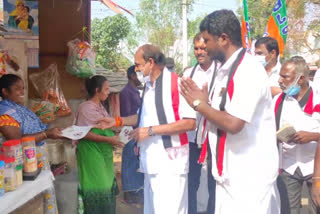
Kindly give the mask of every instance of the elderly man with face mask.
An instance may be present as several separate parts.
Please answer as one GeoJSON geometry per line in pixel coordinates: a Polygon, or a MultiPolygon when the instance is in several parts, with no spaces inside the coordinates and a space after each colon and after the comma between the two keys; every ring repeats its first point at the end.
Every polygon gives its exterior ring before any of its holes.
{"type": "Polygon", "coordinates": [[[280,87],[279,86],[278,82],[281,65],[279,59],[279,49],[278,42],[274,38],[268,37],[262,37],[255,42],[255,55],[256,57],[259,61],[265,68],[267,72],[268,76],[268,81],[271,88],[272,94],[273,97],[278,94],[282,92],[280,87]]]}
{"type": "MultiPolygon", "coordinates": [[[[312,180],[314,163],[314,159],[317,143],[320,137],[318,132],[320,127],[319,120],[320,110],[319,101],[314,98],[314,93],[308,82],[308,75],[309,69],[303,57],[295,56],[284,63],[281,69],[280,74],[279,85],[284,92],[274,98],[273,103],[275,111],[277,129],[279,129],[287,124],[293,126],[297,132],[291,138],[288,142],[279,142],[280,162],[281,173],[278,180],[278,186],[280,191],[282,204],[281,208],[283,213],[298,214],[300,213],[302,186],[305,181],[309,189],[309,193],[311,193],[312,180]]],[[[309,213],[316,214],[317,210],[309,194],[309,213]]]]}
{"type": "Polygon", "coordinates": [[[187,186],[189,155],[188,137],[186,132],[195,129],[195,112],[186,102],[182,95],[180,95],[179,83],[179,79],[176,73],[168,71],[165,67],[165,57],[158,48],[152,45],[147,44],[140,47],[135,55],[135,66],[138,77],[145,85],[144,91],[142,97],[142,106],[138,115],[114,119],[106,119],[100,122],[107,124],[105,126],[124,125],[138,126],[130,135],[137,143],[140,150],[140,166],[139,170],[144,174],[144,214],[187,214],[188,210],[188,191],[187,186]]]}

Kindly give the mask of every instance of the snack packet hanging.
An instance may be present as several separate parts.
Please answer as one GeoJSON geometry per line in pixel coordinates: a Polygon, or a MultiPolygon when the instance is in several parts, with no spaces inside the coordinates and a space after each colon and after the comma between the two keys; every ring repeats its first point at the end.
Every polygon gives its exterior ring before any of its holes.
{"type": "Polygon", "coordinates": [[[73,75],[83,78],[87,78],[96,74],[95,63],[95,59],[96,55],[94,51],[92,50],[90,45],[89,43],[85,41],[80,41],[79,39],[70,40],[67,44],[69,50],[68,53],[68,57],[66,67],[67,72],[68,72],[73,75]]]}
{"type": "MultiPolygon", "coordinates": [[[[53,106],[50,107],[51,110],[55,108],[55,112],[56,116],[66,116],[71,114],[71,109],[68,104],[65,98],[62,90],[59,83],[59,74],[57,68],[57,64],[51,64],[49,67],[42,72],[38,73],[35,73],[30,75],[30,79],[38,93],[42,98],[43,101],[51,102],[53,106]]],[[[48,117],[50,118],[44,120],[49,120],[52,115],[48,114],[53,112],[51,111],[47,113],[46,111],[47,115],[43,114],[42,116],[43,117],[48,117]]],[[[41,112],[43,113],[43,111],[39,111],[41,112]]]]}

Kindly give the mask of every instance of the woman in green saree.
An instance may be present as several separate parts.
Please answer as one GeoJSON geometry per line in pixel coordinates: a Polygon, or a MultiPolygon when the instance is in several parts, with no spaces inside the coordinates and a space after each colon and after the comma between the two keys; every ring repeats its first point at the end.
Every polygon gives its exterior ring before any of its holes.
{"type": "MultiPolygon", "coordinates": [[[[114,134],[110,129],[102,129],[94,128],[77,144],[77,154],[78,174],[80,186],[79,194],[82,197],[83,203],[84,214],[114,214],[116,209],[116,202],[115,197],[118,191],[113,164],[113,147],[123,147],[123,143],[114,134]]],[[[100,119],[104,118],[109,116],[105,108],[101,103],[107,99],[109,92],[109,84],[107,80],[104,76],[97,75],[86,81],[86,87],[89,97],[89,99],[80,105],[76,117],[76,125],[83,126],[96,125],[100,119]]]]}

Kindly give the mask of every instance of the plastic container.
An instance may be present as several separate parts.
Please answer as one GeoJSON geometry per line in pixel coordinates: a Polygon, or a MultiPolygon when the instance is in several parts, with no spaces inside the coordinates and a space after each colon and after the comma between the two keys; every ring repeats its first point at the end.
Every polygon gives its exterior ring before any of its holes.
{"type": "Polygon", "coordinates": [[[58,212],[57,204],[56,199],[55,190],[53,186],[45,191],[45,212],[43,213],[50,214],[57,214],[58,212]]]}
{"type": "Polygon", "coordinates": [[[21,140],[19,139],[13,139],[15,140],[10,140],[3,142],[3,147],[4,155],[8,157],[15,157],[16,163],[16,165],[22,165],[23,163],[22,148],[21,144],[21,140]]]}
{"type": "Polygon", "coordinates": [[[4,182],[4,174],[5,166],[5,162],[1,160],[0,163],[0,197],[4,195],[5,191],[4,182]]]}
{"type": "Polygon", "coordinates": [[[5,164],[4,176],[5,192],[13,191],[16,190],[17,186],[16,175],[16,171],[15,158],[13,157],[6,157],[4,158],[5,164]]]}
{"type": "Polygon", "coordinates": [[[22,142],[23,158],[24,162],[23,163],[23,172],[28,173],[37,173],[37,162],[36,153],[35,138],[33,137],[24,137],[23,139],[22,137],[22,142]]]}
{"type": "Polygon", "coordinates": [[[23,172],[22,174],[23,165],[20,165],[16,166],[16,173],[17,187],[21,185],[22,185],[23,181],[23,172]]]}
{"type": "Polygon", "coordinates": [[[5,140],[2,134],[0,132],[0,147],[2,147],[2,145],[5,140]]]}
{"type": "Polygon", "coordinates": [[[38,168],[42,168],[44,170],[50,170],[50,167],[48,157],[48,153],[47,146],[45,142],[41,142],[37,144],[36,145],[37,160],[38,162],[38,168]]]}

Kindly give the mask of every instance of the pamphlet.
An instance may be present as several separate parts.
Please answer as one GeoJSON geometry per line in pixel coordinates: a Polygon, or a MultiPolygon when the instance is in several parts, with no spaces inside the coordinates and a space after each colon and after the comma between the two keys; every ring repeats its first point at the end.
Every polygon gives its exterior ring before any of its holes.
{"type": "Polygon", "coordinates": [[[94,127],[92,126],[78,126],[74,125],[72,126],[65,128],[67,129],[62,130],[62,136],[73,140],[77,140],[81,139],[86,136],[89,131],[94,127]]]}
{"type": "Polygon", "coordinates": [[[131,140],[129,134],[130,136],[130,132],[134,129],[130,126],[124,126],[121,130],[119,136],[120,137],[120,141],[124,143],[125,144],[126,144],[131,140]]]}
{"type": "Polygon", "coordinates": [[[285,125],[277,131],[277,139],[282,142],[286,142],[287,143],[292,137],[296,132],[296,131],[293,126],[292,126],[288,124],[285,125]]]}

